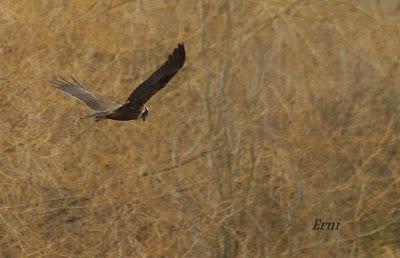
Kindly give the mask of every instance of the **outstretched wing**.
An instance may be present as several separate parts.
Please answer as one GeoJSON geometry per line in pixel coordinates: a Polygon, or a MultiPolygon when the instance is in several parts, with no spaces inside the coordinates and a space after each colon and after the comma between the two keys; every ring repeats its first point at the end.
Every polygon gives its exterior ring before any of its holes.
{"type": "Polygon", "coordinates": [[[162,89],[183,66],[185,61],[185,51],[184,44],[180,43],[173,51],[173,53],[169,55],[168,60],[160,67],[148,78],[135,89],[130,95],[127,100],[133,105],[142,105],[148,101],[155,93],[162,89]]]}
{"type": "Polygon", "coordinates": [[[74,97],[78,99],[84,103],[88,106],[93,110],[98,111],[105,111],[106,107],[90,92],[83,87],[75,78],[71,77],[73,81],[73,82],[66,81],[64,78],[60,77],[61,78],[56,78],[51,81],[51,82],[55,88],[69,94],[74,97]]]}

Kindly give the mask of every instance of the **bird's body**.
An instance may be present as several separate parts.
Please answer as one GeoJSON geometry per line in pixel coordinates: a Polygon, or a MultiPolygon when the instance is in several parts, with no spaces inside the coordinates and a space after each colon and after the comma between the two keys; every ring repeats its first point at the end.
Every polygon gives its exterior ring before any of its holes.
{"type": "Polygon", "coordinates": [[[107,119],[125,121],[141,119],[145,120],[148,114],[148,108],[144,105],[138,108],[131,105],[126,104],[110,114],[107,115],[103,118],[107,119]]]}
{"type": "Polygon", "coordinates": [[[183,67],[185,60],[185,51],[183,42],[176,47],[171,55],[169,55],[168,60],[160,67],[148,78],[135,89],[124,103],[119,104],[109,107],[96,98],[93,94],[85,89],[76,79],[72,78],[73,82],[69,82],[63,79],[56,79],[52,81],[53,84],[56,88],[69,94],[83,102],[91,108],[94,112],[83,118],[95,117],[97,121],[107,119],[125,121],[142,119],[144,122],[149,113],[149,109],[144,105],[153,95],[166,86],[166,85],[179,70],[183,67]]]}

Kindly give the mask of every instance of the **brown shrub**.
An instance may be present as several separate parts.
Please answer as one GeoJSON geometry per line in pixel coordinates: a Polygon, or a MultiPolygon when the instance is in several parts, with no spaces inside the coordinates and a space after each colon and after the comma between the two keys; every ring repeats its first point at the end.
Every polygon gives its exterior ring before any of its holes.
{"type": "Polygon", "coordinates": [[[397,257],[400,225],[400,170],[399,67],[400,49],[398,1],[320,1],[316,0],[258,1],[49,1],[5,0],[0,3],[0,195],[0,257],[319,257],[376,256],[397,257]],[[99,123],[78,119],[88,110],[85,106],[53,89],[48,82],[54,75],[75,76],[92,90],[123,99],[163,61],[177,43],[186,42],[187,63],[166,88],[149,101],[150,115],[146,123],[106,121],[99,123]],[[312,231],[315,219],[331,221],[341,220],[340,229],[335,231],[312,231]]]}

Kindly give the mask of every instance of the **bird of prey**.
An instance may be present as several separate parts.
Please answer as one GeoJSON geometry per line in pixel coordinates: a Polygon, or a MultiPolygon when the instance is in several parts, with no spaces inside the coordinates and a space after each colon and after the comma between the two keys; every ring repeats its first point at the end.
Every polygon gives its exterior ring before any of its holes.
{"type": "Polygon", "coordinates": [[[96,122],[107,118],[108,119],[124,121],[142,119],[144,122],[149,113],[149,109],[144,105],[153,95],[166,86],[166,85],[179,70],[183,67],[185,60],[185,51],[184,44],[180,43],[169,56],[167,61],[154,72],[131,93],[125,102],[111,106],[107,106],[92,93],[85,89],[76,79],[72,77],[72,81],[68,81],[60,77],[52,80],[51,82],[55,88],[71,95],[84,103],[91,108],[94,112],[82,118],[95,117],[96,122]]]}

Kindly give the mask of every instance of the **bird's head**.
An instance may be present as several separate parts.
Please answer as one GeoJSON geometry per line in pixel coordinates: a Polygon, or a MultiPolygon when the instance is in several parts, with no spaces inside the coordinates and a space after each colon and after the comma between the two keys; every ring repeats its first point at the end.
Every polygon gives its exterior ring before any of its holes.
{"type": "Polygon", "coordinates": [[[149,109],[145,106],[142,107],[141,115],[140,113],[139,118],[141,118],[143,121],[144,122],[149,114],[149,109]]]}

